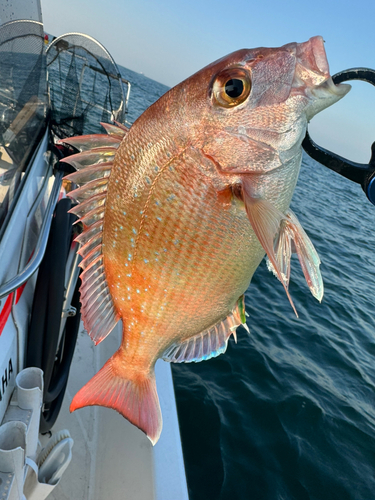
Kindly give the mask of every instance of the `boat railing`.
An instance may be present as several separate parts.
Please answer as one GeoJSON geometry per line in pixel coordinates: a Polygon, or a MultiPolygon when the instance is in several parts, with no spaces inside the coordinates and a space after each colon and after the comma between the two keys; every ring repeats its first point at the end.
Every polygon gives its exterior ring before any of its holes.
{"type": "Polygon", "coordinates": [[[20,287],[29,280],[32,275],[36,272],[39,267],[44,255],[48,240],[50,225],[53,213],[60,193],[61,183],[63,175],[63,172],[57,172],[54,181],[44,217],[35,249],[32,257],[23,269],[15,276],[5,283],[0,286],[0,299],[10,294],[20,287]]]}

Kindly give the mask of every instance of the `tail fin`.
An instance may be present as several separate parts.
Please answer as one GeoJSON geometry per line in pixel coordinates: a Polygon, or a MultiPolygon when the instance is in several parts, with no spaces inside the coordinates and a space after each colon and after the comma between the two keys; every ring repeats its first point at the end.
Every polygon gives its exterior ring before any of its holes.
{"type": "Polygon", "coordinates": [[[154,445],[159,439],[162,428],[162,418],[156,386],[154,371],[148,374],[136,373],[127,365],[122,347],[109,359],[103,367],[74,397],[70,407],[71,412],[83,407],[96,405],[108,407],[116,410],[132,423],[143,431],[154,445]]]}

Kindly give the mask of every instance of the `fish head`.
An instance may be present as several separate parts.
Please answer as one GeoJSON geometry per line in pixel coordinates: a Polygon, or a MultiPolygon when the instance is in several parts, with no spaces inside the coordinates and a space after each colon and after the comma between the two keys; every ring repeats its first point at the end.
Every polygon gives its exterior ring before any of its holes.
{"type": "Polygon", "coordinates": [[[345,84],[335,85],[330,75],[323,39],[319,37],[314,37],[304,43],[290,43],[279,48],[242,49],[227,56],[206,67],[182,84],[185,98],[189,106],[182,106],[184,117],[183,121],[188,124],[190,140],[219,165],[221,171],[226,173],[267,172],[279,167],[299,151],[306,129],[307,123],[315,114],[339,100],[348,92],[350,86],[345,84]]]}

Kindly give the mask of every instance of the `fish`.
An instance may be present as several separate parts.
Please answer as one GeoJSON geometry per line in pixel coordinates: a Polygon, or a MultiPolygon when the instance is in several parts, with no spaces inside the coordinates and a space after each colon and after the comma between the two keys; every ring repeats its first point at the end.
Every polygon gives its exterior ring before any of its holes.
{"type": "Polygon", "coordinates": [[[70,211],[79,217],[84,230],[77,238],[82,270],[80,291],[84,326],[95,344],[101,343],[121,319],[123,333],[120,348],[74,397],[70,409],[74,411],[85,406],[98,405],[113,408],[145,433],[154,445],[162,431],[162,418],[153,367],[158,359],[176,363],[206,360],[225,352],[229,339],[241,324],[247,329],[244,295],[259,264],[266,254],[269,269],[277,276],[295,310],[289,291],[291,255],[296,253],[312,295],[321,302],[323,290],[319,256],[296,216],[289,208],[301,165],[303,140],[308,122],[314,115],[341,99],[351,88],[345,84],[334,85],[331,77],[322,37],[316,36],[303,43],[290,43],[277,48],[240,49],[210,64],[170,90],[144,112],[129,129],[119,124],[103,124],[106,133],[62,139],[79,151],[63,159],[77,170],[65,177],[77,186],[68,195],[78,203],[70,211]]]}

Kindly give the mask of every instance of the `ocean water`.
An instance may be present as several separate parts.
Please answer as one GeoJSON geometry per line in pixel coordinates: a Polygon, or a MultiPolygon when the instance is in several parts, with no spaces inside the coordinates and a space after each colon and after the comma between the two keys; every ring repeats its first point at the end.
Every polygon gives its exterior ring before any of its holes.
{"type": "MultiPolygon", "coordinates": [[[[292,208],[317,249],[322,261],[321,269],[325,285],[325,294],[321,305],[310,294],[297,259],[293,259],[290,291],[299,315],[295,317],[281,284],[267,269],[264,261],[259,267],[246,294],[249,334],[239,327],[237,344],[231,339],[226,353],[214,359],[200,363],[173,365],[173,373],[190,500],[375,500],[375,272],[374,268],[375,228],[375,208],[368,202],[360,188],[315,162],[305,155],[299,180],[292,203],[292,208]]],[[[122,67],[124,77],[132,83],[128,120],[132,123],[141,112],[166,91],[167,87],[122,67]]]]}
{"type": "Polygon", "coordinates": [[[322,261],[321,269],[325,285],[325,294],[321,305],[314,299],[307,288],[298,260],[294,259],[290,291],[300,318],[295,317],[280,283],[269,273],[264,261],[259,267],[246,294],[246,304],[250,334],[238,330],[238,345],[231,340],[227,352],[216,359],[193,365],[174,366],[173,371],[190,496],[190,500],[373,500],[375,496],[375,293],[374,247],[375,209],[366,199],[360,188],[305,156],[292,204],[292,208],[316,247],[322,261]]]}

